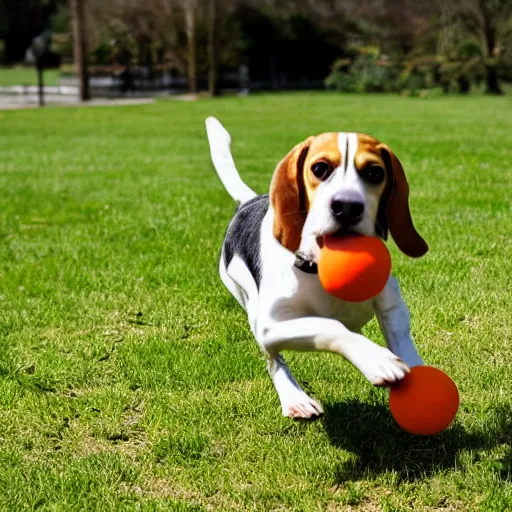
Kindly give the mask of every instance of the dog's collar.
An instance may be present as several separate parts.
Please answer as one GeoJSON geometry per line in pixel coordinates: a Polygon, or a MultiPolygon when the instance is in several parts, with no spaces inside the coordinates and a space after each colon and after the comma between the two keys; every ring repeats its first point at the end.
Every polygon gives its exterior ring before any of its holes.
{"type": "Polygon", "coordinates": [[[300,270],[308,274],[318,274],[318,269],[317,264],[304,258],[300,253],[297,253],[295,259],[294,266],[300,270]]]}

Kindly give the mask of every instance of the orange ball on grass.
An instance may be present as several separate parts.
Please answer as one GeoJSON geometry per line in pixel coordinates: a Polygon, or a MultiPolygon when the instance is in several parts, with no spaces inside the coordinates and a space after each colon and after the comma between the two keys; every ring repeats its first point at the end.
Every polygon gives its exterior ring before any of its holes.
{"type": "Polygon", "coordinates": [[[459,405],[459,395],[457,387],[451,378],[441,370],[430,366],[417,366],[412,368],[409,374],[401,381],[393,385],[390,390],[389,401],[389,406],[394,419],[402,429],[412,434],[425,436],[439,433],[448,427],[456,415],[459,405]]]}
{"type": "Polygon", "coordinates": [[[383,289],[391,272],[391,258],[388,250],[384,243],[376,237],[352,234],[343,236],[333,235],[324,237],[324,243],[321,249],[318,267],[318,273],[321,284],[327,292],[344,301],[351,302],[360,302],[368,300],[378,295],[383,289]]]}

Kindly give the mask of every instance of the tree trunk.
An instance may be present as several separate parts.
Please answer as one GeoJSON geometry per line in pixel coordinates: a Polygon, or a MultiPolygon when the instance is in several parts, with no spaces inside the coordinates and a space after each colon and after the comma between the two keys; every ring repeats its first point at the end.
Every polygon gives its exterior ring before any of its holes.
{"type": "Polygon", "coordinates": [[[197,93],[197,33],[196,10],[196,2],[189,0],[185,8],[186,25],[186,29],[188,49],[188,85],[190,93],[197,93]]]}
{"type": "Polygon", "coordinates": [[[209,0],[208,19],[208,35],[209,39],[208,44],[208,65],[209,63],[208,80],[209,92],[211,96],[218,96],[218,32],[217,14],[218,9],[217,0],[209,0]]]}
{"type": "Polygon", "coordinates": [[[488,94],[499,95],[503,94],[498,79],[496,67],[492,65],[487,65],[486,68],[487,75],[486,80],[487,85],[485,92],[488,94]]]}
{"type": "Polygon", "coordinates": [[[75,69],[79,80],[79,96],[82,101],[86,101],[90,99],[90,94],[89,77],[87,63],[87,46],[85,25],[84,12],[84,4],[85,0],[70,0],[70,10],[72,21],[75,69]]]}
{"type": "MultiPolygon", "coordinates": [[[[486,65],[486,93],[489,94],[498,95],[503,94],[499,84],[496,66],[487,62],[486,65]]],[[[485,41],[487,48],[487,60],[496,58],[494,54],[496,46],[496,32],[494,28],[487,18],[485,18],[485,22],[486,26],[485,31],[485,41]]]]}
{"type": "Polygon", "coordinates": [[[463,76],[460,76],[457,81],[459,86],[459,93],[462,94],[467,94],[470,92],[471,84],[467,77],[463,76]]]}

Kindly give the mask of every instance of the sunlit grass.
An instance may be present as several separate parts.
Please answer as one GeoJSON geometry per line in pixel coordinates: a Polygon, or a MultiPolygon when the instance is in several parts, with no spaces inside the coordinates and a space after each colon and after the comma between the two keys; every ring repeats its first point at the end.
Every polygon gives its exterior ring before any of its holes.
{"type": "MultiPolygon", "coordinates": [[[[503,511],[512,508],[511,465],[512,461],[511,294],[512,284],[511,205],[512,116],[510,98],[458,98],[406,99],[393,96],[346,96],[331,94],[285,94],[201,101],[196,103],[163,102],[136,107],[0,112],[0,507],[5,510],[102,510],[113,509],[224,510],[474,510],[503,511]],[[394,267],[411,310],[414,336],[425,360],[449,373],[460,387],[461,407],[455,424],[441,436],[421,440],[401,432],[389,416],[386,390],[372,388],[353,367],[331,354],[287,354],[295,375],[326,408],[324,419],[300,424],[281,417],[277,398],[242,311],[222,286],[216,270],[220,243],[234,206],[211,168],[203,121],[210,114],[220,118],[232,134],[234,156],[245,181],[259,192],[267,191],[274,166],[292,146],[312,134],[336,129],[368,132],[389,144],[398,154],[410,179],[414,220],[432,251],[420,261],[408,260],[391,245],[394,267]]],[[[373,340],[383,341],[374,321],[365,331],[373,340]]]]}
{"type": "MultiPolygon", "coordinates": [[[[38,76],[35,67],[23,66],[16,66],[14,67],[0,67],[0,86],[32,85],[38,85],[38,76]]],[[[60,71],[57,69],[48,69],[43,72],[44,84],[48,86],[59,85],[60,71]]]]}

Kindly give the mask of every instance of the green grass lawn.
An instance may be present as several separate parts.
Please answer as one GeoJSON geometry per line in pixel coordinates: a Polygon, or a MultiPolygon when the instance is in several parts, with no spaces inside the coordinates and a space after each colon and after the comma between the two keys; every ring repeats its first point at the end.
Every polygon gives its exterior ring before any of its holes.
{"type": "MultiPolygon", "coordinates": [[[[32,85],[38,85],[38,80],[37,73],[34,67],[17,66],[9,68],[0,67],[0,86],[32,85]]],[[[60,70],[56,69],[49,69],[44,71],[44,84],[48,86],[58,85],[60,77],[60,70]]]]}
{"type": "MultiPolygon", "coordinates": [[[[511,228],[512,104],[510,98],[444,97],[424,101],[390,96],[347,96],[331,94],[285,94],[205,100],[196,103],[162,102],[144,106],[0,112],[0,509],[5,510],[198,510],[504,511],[512,508],[512,255],[511,228]],[[414,338],[425,361],[448,372],[460,387],[461,407],[454,425],[441,435],[422,439],[404,433],[394,424],[387,407],[387,390],[372,388],[356,370],[336,355],[288,353],[291,368],[308,391],[323,403],[327,414],[317,422],[297,422],[281,417],[278,400],[241,309],[222,286],[216,270],[222,236],[235,207],[211,167],[203,122],[208,115],[217,115],[232,133],[234,157],[247,184],[265,193],[275,165],[293,145],[315,132],[350,130],[370,133],[388,143],[400,157],[411,184],[413,218],[430,245],[429,255],[417,261],[406,258],[390,243],[394,266],[411,312],[414,338]]],[[[364,332],[378,343],[384,341],[374,320],[364,332]]]]}

